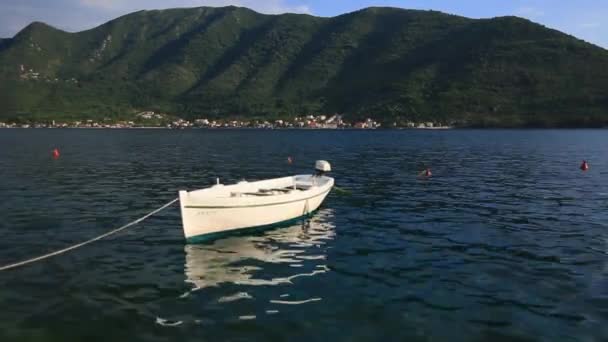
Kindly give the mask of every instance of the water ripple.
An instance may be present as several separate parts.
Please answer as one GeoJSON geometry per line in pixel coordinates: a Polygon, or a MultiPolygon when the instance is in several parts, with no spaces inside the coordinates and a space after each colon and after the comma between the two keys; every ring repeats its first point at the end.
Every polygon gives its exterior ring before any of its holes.
{"type": "Polygon", "coordinates": [[[93,332],[103,331],[105,340],[193,341],[218,340],[483,340],[608,341],[608,185],[604,177],[608,169],[606,131],[349,131],[327,132],[321,131],[1,130],[0,148],[0,260],[2,264],[44,253],[86,239],[128,222],[176,196],[177,190],[201,188],[213,183],[218,176],[226,183],[309,172],[314,160],[323,158],[331,161],[337,185],[351,194],[333,192],[311,221],[250,236],[232,237],[204,245],[184,245],[178,209],[173,208],[141,224],[136,229],[70,254],[9,273],[0,273],[0,340],[72,341],[91,340],[93,332]],[[435,175],[429,179],[418,179],[417,174],[428,164],[435,175]],[[52,161],[48,152],[57,145],[62,151],[62,158],[52,161]],[[590,161],[591,169],[584,174],[577,168],[582,158],[590,161]],[[289,154],[296,162],[291,166],[284,161],[289,154]]]}

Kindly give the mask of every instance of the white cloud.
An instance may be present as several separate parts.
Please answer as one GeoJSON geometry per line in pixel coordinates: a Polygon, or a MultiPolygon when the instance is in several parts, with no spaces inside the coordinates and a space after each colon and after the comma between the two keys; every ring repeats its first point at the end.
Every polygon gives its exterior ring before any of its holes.
{"type": "Polygon", "coordinates": [[[122,2],[119,0],[80,0],[81,5],[83,5],[89,7],[104,9],[115,9],[122,2]]]}
{"type": "Polygon", "coordinates": [[[539,18],[544,16],[545,15],[544,11],[533,7],[525,6],[517,9],[516,9],[515,13],[516,15],[531,19],[539,18]]]}
{"type": "Polygon", "coordinates": [[[579,25],[580,28],[585,29],[595,29],[601,27],[601,24],[598,22],[587,22],[579,25]]]}
{"type": "Polygon", "coordinates": [[[260,12],[269,14],[292,13],[311,13],[310,8],[306,4],[290,5],[284,0],[169,0],[167,1],[157,0],[78,0],[81,6],[102,10],[115,12],[134,11],[144,9],[160,9],[180,7],[197,7],[204,6],[219,7],[232,5],[243,7],[247,7],[260,12]]]}
{"type": "Polygon", "coordinates": [[[251,0],[247,1],[242,1],[245,3],[244,6],[259,11],[263,13],[271,14],[292,13],[299,13],[312,14],[311,9],[306,5],[298,5],[292,6],[285,4],[282,0],[264,1],[256,1],[251,0]]]}

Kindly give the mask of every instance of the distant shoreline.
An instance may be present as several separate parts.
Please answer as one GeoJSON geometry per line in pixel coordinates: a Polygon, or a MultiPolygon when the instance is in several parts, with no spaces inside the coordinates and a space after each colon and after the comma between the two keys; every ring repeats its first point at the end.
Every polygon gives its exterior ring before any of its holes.
{"type": "Polygon", "coordinates": [[[411,128],[407,127],[358,128],[352,127],[332,128],[298,127],[169,127],[147,126],[139,126],[137,127],[0,127],[0,129],[45,129],[49,130],[66,129],[104,130],[145,130],[149,129],[158,130],[303,130],[301,131],[312,130],[342,131],[346,130],[363,131],[386,130],[447,130],[458,129],[454,127],[429,127],[421,128],[415,127],[411,128]]]}
{"type": "Polygon", "coordinates": [[[443,131],[466,130],[563,130],[606,130],[608,127],[580,127],[576,126],[570,127],[431,127],[422,128],[414,127],[393,127],[371,128],[355,128],[351,127],[341,128],[310,128],[288,127],[262,128],[264,127],[157,127],[153,126],[151,127],[0,127],[0,130],[4,129],[25,130],[57,130],[68,129],[75,130],[79,129],[84,130],[178,130],[207,130],[212,131],[216,130],[220,131],[237,130],[266,130],[295,131],[443,131]]]}

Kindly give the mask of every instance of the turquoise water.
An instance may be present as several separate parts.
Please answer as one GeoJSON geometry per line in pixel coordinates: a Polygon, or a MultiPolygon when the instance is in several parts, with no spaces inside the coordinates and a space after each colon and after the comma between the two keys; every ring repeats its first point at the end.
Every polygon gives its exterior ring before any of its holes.
{"type": "Polygon", "coordinates": [[[608,340],[608,130],[508,131],[425,131],[93,130],[0,130],[0,265],[27,258],[86,239],[126,223],[175,198],[179,189],[194,189],[211,185],[217,176],[226,183],[310,172],[316,159],[330,160],[337,185],[350,193],[332,192],[320,210],[308,221],[251,235],[229,237],[210,244],[187,245],[182,236],[178,207],[172,207],[131,230],[78,251],[23,268],[0,273],[0,341],[247,341],[251,340],[342,341],[412,340],[417,341],[597,341],[608,340]],[[425,180],[415,177],[428,164],[435,176],[425,180]],[[577,169],[584,158],[592,167],[586,174],[577,169]],[[51,149],[58,146],[63,155],[52,161],[51,149]],[[286,163],[288,155],[294,158],[293,166],[286,163]]]}

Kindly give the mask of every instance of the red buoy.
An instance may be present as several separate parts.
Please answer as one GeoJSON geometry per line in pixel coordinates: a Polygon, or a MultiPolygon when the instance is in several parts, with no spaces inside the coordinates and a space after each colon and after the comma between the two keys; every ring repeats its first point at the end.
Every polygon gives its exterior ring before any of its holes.
{"type": "Polygon", "coordinates": [[[54,159],[58,159],[60,157],[60,153],[58,149],[56,147],[52,152],[52,156],[54,159]]]}
{"type": "Polygon", "coordinates": [[[431,177],[432,175],[431,169],[429,168],[427,168],[424,173],[425,177],[431,177]]]}
{"type": "Polygon", "coordinates": [[[589,165],[586,160],[583,160],[583,161],[580,167],[581,170],[584,171],[584,172],[589,170],[589,165]]]}

